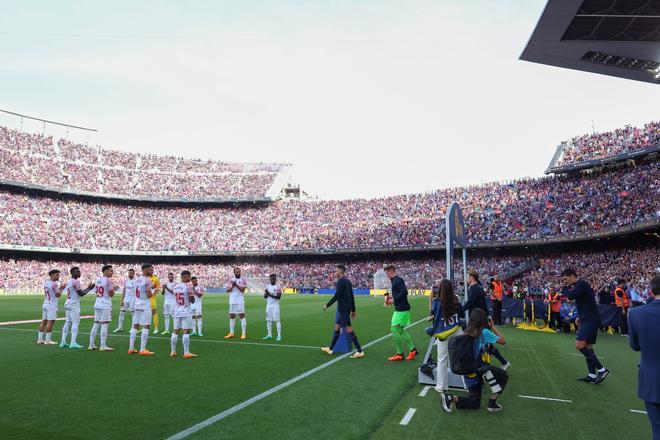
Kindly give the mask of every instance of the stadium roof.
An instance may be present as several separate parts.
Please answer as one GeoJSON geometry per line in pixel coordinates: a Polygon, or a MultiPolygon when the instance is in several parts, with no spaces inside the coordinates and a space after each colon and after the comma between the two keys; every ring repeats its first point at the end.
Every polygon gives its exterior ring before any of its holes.
{"type": "Polygon", "coordinates": [[[658,84],[660,83],[660,0],[549,0],[541,17],[520,58],[532,62],[658,84]]]}

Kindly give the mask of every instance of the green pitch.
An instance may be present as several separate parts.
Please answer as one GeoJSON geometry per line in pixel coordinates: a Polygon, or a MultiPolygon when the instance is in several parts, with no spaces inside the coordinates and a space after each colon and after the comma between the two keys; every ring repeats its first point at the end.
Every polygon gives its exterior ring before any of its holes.
{"type": "MultiPolygon", "coordinates": [[[[206,295],[204,302],[204,338],[191,338],[191,350],[200,356],[195,359],[169,358],[169,336],[150,336],[149,347],[157,355],[147,358],[127,355],[128,341],[127,324],[123,333],[109,335],[109,345],[118,349],[112,353],[87,352],[36,345],[36,324],[0,325],[1,387],[0,438],[87,438],[106,439],[129,438],[158,439],[167,438],[333,360],[317,348],[330,342],[334,310],[320,311],[328,296],[285,296],[281,303],[284,340],[280,343],[260,340],[265,334],[265,302],[259,297],[247,298],[248,341],[222,341],[228,329],[226,295],[206,295]]],[[[584,359],[574,355],[573,336],[536,333],[505,328],[508,345],[502,350],[512,363],[510,383],[500,401],[504,407],[502,414],[488,414],[485,409],[449,414],[441,412],[438,396],[432,389],[422,398],[416,379],[417,362],[388,363],[385,358],[394,352],[391,337],[366,347],[364,360],[343,359],[226,416],[189,436],[194,439],[243,438],[301,439],[350,438],[437,438],[472,439],[486,433],[489,439],[571,438],[630,439],[651,438],[646,416],[629,410],[643,410],[643,404],[636,397],[637,354],[629,351],[625,337],[602,335],[596,351],[613,374],[600,386],[576,383],[575,376],[585,373],[584,359]],[[523,399],[521,395],[571,400],[571,403],[523,399]],[[417,410],[407,426],[398,424],[410,407],[417,410]]],[[[381,298],[358,297],[355,330],[363,345],[387,335],[391,310],[383,307],[381,298]]],[[[41,297],[0,296],[0,322],[40,318],[41,297]]],[[[422,322],[410,329],[418,348],[424,352],[428,340],[422,322]]],[[[414,322],[426,316],[427,298],[412,297],[414,322]]],[[[91,319],[82,319],[78,343],[87,346],[91,319]]],[[[91,314],[92,297],[83,299],[82,314],[91,314]]],[[[59,341],[63,321],[57,321],[53,339],[59,341]]],[[[116,302],[110,331],[115,327],[119,308],[116,302]]]]}

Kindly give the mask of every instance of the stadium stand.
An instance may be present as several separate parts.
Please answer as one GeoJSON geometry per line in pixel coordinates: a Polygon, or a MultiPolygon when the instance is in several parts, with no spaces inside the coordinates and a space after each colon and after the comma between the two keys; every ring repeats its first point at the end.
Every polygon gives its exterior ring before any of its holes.
{"type": "Polygon", "coordinates": [[[165,156],[135,154],[78,144],[62,139],[55,141],[52,137],[21,132],[0,126],[0,165],[4,170],[2,181],[6,184],[12,183],[45,188],[56,191],[142,200],[166,201],[170,199],[186,200],[197,199],[237,200],[264,199],[275,182],[277,175],[287,168],[287,164],[229,163],[206,160],[196,160],[165,156]]]}

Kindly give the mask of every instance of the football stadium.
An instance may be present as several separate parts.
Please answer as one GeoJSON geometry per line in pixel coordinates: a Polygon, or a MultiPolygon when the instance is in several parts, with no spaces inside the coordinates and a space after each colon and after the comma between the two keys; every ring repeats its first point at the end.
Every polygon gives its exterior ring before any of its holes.
{"type": "Polygon", "coordinates": [[[9,0],[0,15],[0,167],[0,439],[419,439],[660,439],[660,117],[657,106],[660,77],[660,0],[407,1],[323,2],[118,2],[106,5],[72,1],[53,4],[9,0]]]}

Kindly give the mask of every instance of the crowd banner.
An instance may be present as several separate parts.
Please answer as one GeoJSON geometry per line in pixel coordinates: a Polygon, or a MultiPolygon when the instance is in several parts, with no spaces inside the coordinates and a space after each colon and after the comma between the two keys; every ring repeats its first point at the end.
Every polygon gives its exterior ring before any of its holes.
{"type": "MultiPolygon", "coordinates": [[[[531,304],[534,303],[534,318],[547,321],[548,317],[548,304],[542,299],[531,299],[521,300],[505,296],[503,299],[502,314],[503,319],[508,318],[523,318],[523,314],[527,313],[527,318],[531,318],[531,304]],[[526,301],[528,307],[523,307],[526,301]]],[[[598,308],[601,320],[601,325],[615,327],[619,326],[619,322],[620,312],[615,305],[605,305],[599,304],[598,308]]],[[[492,308],[490,298],[487,298],[488,306],[492,314],[492,308]]]]}

